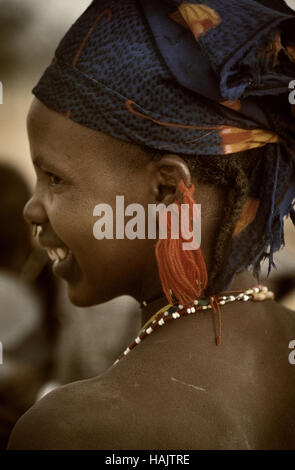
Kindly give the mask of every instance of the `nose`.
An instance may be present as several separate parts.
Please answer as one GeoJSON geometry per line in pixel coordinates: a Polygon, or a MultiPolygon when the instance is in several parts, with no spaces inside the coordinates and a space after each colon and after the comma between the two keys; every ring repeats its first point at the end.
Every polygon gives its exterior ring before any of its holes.
{"type": "Polygon", "coordinates": [[[26,204],[23,210],[23,215],[26,221],[30,224],[36,224],[41,225],[47,222],[48,220],[46,211],[43,205],[36,194],[35,192],[26,204]]]}

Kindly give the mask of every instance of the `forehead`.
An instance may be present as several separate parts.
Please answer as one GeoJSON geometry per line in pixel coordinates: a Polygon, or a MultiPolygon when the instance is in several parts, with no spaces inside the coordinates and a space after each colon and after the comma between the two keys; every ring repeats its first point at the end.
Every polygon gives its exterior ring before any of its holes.
{"type": "Polygon", "coordinates": [[[71,173],[82,182],[88,180],[96,179],[98,174],[113,180],[118,180],[118,184],[126,181],[135,170],[142,168],[151,161],[145,150],[138,145],[130,142],[126,142],[104,133],[83,126],[48,108],[41,102],[35,98],[30,109],[27,120],[27,125],[33,163],[35,164],[36,159],[44,161],[48,169],[58,169],[71,173]]]}
{"type": "Polygon", "coordinates": [[[108,136],[100,132],[93,131],[80,125],[60,114],[48,108],[42,103],[35,98],[28,113],[27,124],[29,138],[32,145],[40,146],[61,154],[71,153],[71,159],[77,154],[81,155],[81,151],[89,153],[93,150],[99,147],[107,151],[111,150],[113,143],[108,136]]]}
{"type": "Polygon", "coordinates": [[[99,162],[101,165],[105,159],[106,162],[118,152],[119,148],[122,150],[122,145],[116,139],[101,132],[93,130],[83,126],[48,108],[45,105],[35,98],[28,113],[27,122],[27,126],[33,160],[37,156],[47,160],[57,158],[59,164],[64,165],[68,164],[79,167],[84,166],[91,167],[99,162]]]}

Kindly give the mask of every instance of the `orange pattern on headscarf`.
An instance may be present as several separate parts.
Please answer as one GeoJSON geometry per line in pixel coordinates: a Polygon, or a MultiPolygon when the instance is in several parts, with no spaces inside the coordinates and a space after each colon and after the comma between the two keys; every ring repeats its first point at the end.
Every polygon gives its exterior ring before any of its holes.
{"type": "Polygon", "coordinates": [[[183,17],[178,10],[169,15],[170,20],[171,19],[185,28],[189,30],[190,29],[188,25],[185,21],[183,17]]]}
{"type": "Polygon", "coordinates": [[[72,62],[72,66],[76,68],[79,59],[84,48],[90,36],[94,30],[100,20],[105,16],[107,17],[107,22],[111,21],[112,17],[112,12],[109,8],[104,10],[95,18],[95,19],[79,46],[78,50],[77,50],[72,62]]]}
{"type": "Polygon", "coordinates": [[[295,46],[287,46],[285,49],[285,51],[287,55],[292,62],[295,62],[295,46]]]}
{"type": "Polygon", "coordinates": [[[229,126],[219,130],[219,134],[222,140],[223,154],[229,154],[237,152],[245,151],[251,149],[261,147],[269,143],[278,143],[279,139],[278,135],[272,132],[263,129],[259,129],[249,130],[229,126]]]}
{"type": "Polygon", "coordinates": [[[268,59],[272,57],[273,57],[273,62],[272,67],[279,66],[280,62],[278,58],[280,52],[283,51],[288,57],[292,62],[295,62],[295,45],[289,45],[285,47],[283,45],[281,41],[281,37],[279,33],[277,33],[274,40],[270,41],[264,49],[259,52],[258,57],[258,59],[261,55],[265,54],[265,55],[268,59]]]}
{"type": "Polygon", "coordinates": [[[222,21],[218,13],[213,9],[205,4],[201,4],[197,5],[189,2],[184,2],[179,5],[177,12],[172,13],[169,17],[173,20],[185,27],[191,30],[194,35],[195,39],[198,40],[200,36],[204,34],[213,28],[219,25],[222,21]]]}
{"type": "Polygon", "coordinates": [[[174,123],[166,121],[161,121],[141,112],[134,109],[134,105],[138,106],[134,101],[130,100],[126,100],[125,105],[127,109],[130,113],[134,115],[151,121],[161,126],[184,129],[207,130],[216,130],[221,129],[226,127],[224,125],[212,126],[214,125],[195,126],[197,125],[186,124],[174,123]]]}
{"type": "Polygon", "coordinates": [[[174,123],[166,121],[161,121],[134,109],[135,102],[131,100],[126,100],[125,105],[128,111],[132,114],[138,117],[149,120],[158,125],[173,128],[199,130],[207,130],[218,131],[222,141],[222,154],[229,154],[255,148],[261,147],[269,143],[278,143],[279,139],[278,135],[272,132],[263,129],[247,130],[231,126],[220,125],[218,126],[207,125],[201,126],[197,126],[190,124],[186,124],[174,123]]]}
{"type": "Polygon", "coordinates": [[[233,234],[233,237],[237,236],[240,232],[246,228],[255,218],[260,204],[260,200],[256,198],[250,197],[248,197],[243,207],[241,215],[235,226],[233,234]]]}
{"type": "Polygon", "coordinates": [[[224,101],[220,103],[220,104],[233,110],[238,111],[241,109],[241,101],[238,99],[234,101],[224,101]]]}
{"type": "Polygon", "coordinates": [[[283,47],[281,40],[281,37],[279,33],[277,33],[274,40],[270,41],[267,45],[267,46],[262,49],[258,54],[258,58],[262,56],[263,55],[269,59],[273,57],[273,61],[272,65],[273,67],[278,66],[280,62],[279,61],[278,56],[283,47]]]}

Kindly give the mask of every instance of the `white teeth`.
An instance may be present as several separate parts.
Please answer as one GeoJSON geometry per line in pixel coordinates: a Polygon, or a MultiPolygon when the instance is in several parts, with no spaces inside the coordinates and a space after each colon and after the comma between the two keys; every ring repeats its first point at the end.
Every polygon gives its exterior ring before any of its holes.
{"type": "Polygon", "coordinates": [[[48,254],[49,258],[53,261],[57,260],[58,258],[54,250],[50,249],[47,249],[48,254]]]}
{"type": "Polygon", "coordinates": [[[65,259],[69,252],[68,250],[62,248],[50,249],[52,248],[47,248],[47,252],[49,257],[52,261],[56,261],[58,262],[64,259],[65,259]]]}
{"type": "Polygon", "coordinates": [[[57,248],[57,251],[56,249],[58,257],[62,260],[67,256],[67,251],[62,248],[57,248]]]}

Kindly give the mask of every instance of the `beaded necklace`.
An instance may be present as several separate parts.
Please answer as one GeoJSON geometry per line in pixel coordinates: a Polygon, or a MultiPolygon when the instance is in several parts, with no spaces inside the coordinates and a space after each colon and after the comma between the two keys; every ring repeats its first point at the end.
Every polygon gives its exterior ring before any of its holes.
{"type": "Polygon", "coordinates": [[[220,306],[236,301],[243,301],[245,302],[249,300],[256,301],[262,301],[270,299],[274,299],[274,293],[265,286],[261,285],[257,285],[244,291],[227,291],[219,295],[207,297],[201,297],[195,300],[192,305],[188,306],[168,304],[152,315],[139,332],[137,336],[134,340],[125,350],[114,363],[114,366],[116,364],[144,339],[154,331],[173,320],[176,320],[182,317],[199,312],[204,310],[211,309],[218,314],[219,330],[216,340],[217,345],[221,345],[221,319],[220,306]]]}

